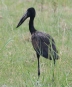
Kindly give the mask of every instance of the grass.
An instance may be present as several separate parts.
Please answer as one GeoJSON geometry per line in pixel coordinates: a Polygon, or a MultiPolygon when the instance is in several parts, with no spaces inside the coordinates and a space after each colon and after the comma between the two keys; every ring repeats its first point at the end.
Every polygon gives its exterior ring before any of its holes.
{"type": "Polygon", "coordinates": [[[0,5],[0,87],[5,87],[3,86],[10,87],[71,87],[72,85],[72,39],[71,41],[72,35],[72,8],[71,10],[72,5],[71,0],[44,0],[44,2],[36,0],[17,0],[19,1],[11,0],[1,0],[0,5]],[[41,57],[40,59],[41,75],[38,81],[37,72],[37,60],[36,55],[31,43],[29,30],[28,29],[28,23],[29,19],[25,21],[25,22],[22,26],[17,29],[16,30],[16,26],[21,17],[24,13],[28,7],[33,7],[31,6],[35,7],[36,11],[35,26],[37,30],[45,32],[50,34],[54,39],[56,43],[59,53],[60,59],[56,62],[55,71],[54,70],[55,76],[54,81],[52,81],[53,67],[54,69],[53,62],[54,61],[46,60],[45,58],[41,57]],[[41,9],[42,8],[44,9],[41,9]]]}

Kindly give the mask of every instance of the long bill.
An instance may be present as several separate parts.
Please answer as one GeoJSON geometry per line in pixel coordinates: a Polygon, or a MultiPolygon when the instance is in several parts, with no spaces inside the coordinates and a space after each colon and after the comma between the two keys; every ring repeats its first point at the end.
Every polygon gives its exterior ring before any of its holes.
{"type": "Polygon", "coordinates": [[[26,12],[22,17],[19,22],[16,28],[18,28],[28,17],[27,13],[28,15],[28,12],[26,12]]]}

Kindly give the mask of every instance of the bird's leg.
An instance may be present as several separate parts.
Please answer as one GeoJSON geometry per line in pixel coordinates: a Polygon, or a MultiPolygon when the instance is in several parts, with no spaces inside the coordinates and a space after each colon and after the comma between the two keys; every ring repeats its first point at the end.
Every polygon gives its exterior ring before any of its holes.
{"type": "Polygon", "coordinates": [[[38,76],[40,76],[40,69],[39,60],[39,56],[38,58],[38,76]]]}
{"type": "Polygon", "coordinates": [[[36,55],[37,53],[38,65],[38,78],[40,75],[40,69],[39,60],[40,56],[37,52],[36,55]]]}
{"type": "Polygon", "coordinates": [[[54,67],[55,65],[55,59],[53,59],[54,61],[54,67]]]}
{"type": "Polygon", "coordinates": [[[55,58],[52,60],[54,60],[54,64],[53,71],[53,76],[52,81],[54,81],[55,75],[54,77],[55,65],[55,58]]]}

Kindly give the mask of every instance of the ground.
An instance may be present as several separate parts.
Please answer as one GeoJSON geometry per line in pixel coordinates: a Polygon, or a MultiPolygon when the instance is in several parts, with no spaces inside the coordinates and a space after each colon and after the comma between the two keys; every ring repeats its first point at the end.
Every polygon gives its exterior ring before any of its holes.
{"type": "Polygon", "coordinates": [[[1,0],[0,5],[0,87],[71,87],[72,85],[72,39],[72,4],[72,0],[39,0],[41,1],[35,0],[13,0],[1,0]],[[39,31],[41,31],[50,34],[54,39],[55,40],[59,55],[60,59],[56,61],[56,64],[54,69],[53,61],[51,61],[42,57],[40,57],[41,76],[38,80],[37,73],[37,58],[34,50],[31,43],[31,36],[28,28],[28,23],[29,19],[27,19],[17,30],[16,27],[20,19],[29,7],[34,7],[36,10],[36,16],[34,22],[35,28],[39,31]],[[55,76],[53,81],[53,69],[55,76]]]}

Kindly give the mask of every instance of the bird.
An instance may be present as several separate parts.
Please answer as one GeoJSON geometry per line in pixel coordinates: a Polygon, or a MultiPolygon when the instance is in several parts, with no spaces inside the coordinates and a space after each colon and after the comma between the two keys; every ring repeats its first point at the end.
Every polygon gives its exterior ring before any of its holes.
{"type": "Polygon", "coordinates": [[[38,63],[38,78],[40,75],[40,56],[41,56],[47,59],[52,60],[54,61],[54,65],[55,65],[55,61],[59,59],[58,50],[56,48],[55,41],[54,40],[49,34],[41,32],[37,30],[36,29],[34,26],[34,19],[36,15],[36,12],[34,7],[29,7],[31,8],[28,8],[26,12],[22,17],[17,25],[16,29],[17,28],[28,18],[30,18],[29,21],[29,30],[31,34],[31,40],[33,47],[36,52],[38,63]]]}

